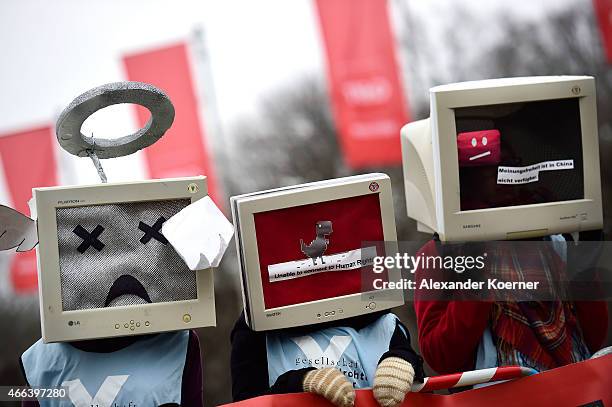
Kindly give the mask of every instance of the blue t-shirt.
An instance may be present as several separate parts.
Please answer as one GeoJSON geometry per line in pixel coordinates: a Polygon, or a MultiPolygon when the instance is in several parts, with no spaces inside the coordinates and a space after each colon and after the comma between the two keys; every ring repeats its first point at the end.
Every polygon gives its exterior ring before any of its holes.
{"type": "Polygon", "coordinates": [[[146,406],[156,406],[168,403],[181,404],[181,388],[189,338],[189,330],[160,334],[133,343],[125,348],[110,353],[85,352],[67,343],[54,343],[46,344],[39,340],[22,355],[22,362],[27,380],[30,386],[45,387],[57,387],[64,386],[68,388],[69,400],[47,399],[39,399],[40,407],[85,407],[146,406]]]}
{"type": "Polygon", "coordinates": [[[349,327],[331,327],[316,331],[304,336],[294,336],[281,331],[267,334],[266,340],[269,386],[273,385],[279,376],[288,371],[311,367],[319,368],[330,367],[335,367],[342,371],[356,388],[372,387],[376,368],[380,359],[384,353],[388,351],[390,342],[397,325],[398,318],[393,313],[387,313],[371,324],[359,330],[349,327]]]}

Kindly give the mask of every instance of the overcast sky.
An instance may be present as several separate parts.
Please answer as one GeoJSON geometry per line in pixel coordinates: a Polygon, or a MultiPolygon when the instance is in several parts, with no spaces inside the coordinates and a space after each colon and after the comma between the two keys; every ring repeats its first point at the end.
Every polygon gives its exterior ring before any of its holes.
{"type": "MultiPolygon", "coordinates": [[[[144,49],[186,38],[195,27],[205,27],[216,85],[220,113],[225,121],[244,111],[252,111],[261,93],[305,74],[318,73],[323,69],[323,58],[313,0],[265,0],[183,1],[179,2],[152,0],[129,1],[113,0],[57,0],[52,2],[41,0],[22,0],[2,3],[0,7],[0,52],[2,59],[0,66],[0,131],[45,121],[78,94],[89,88],[105,82],[122,79],[124,75],[120,61],[120,54],[144,49]]],[[[485,16],[500,10],[527,18],[538,18],[542,12],[561,7],[570,0],[522,0],[504,1],[462,0],[476,13],[485,16]]],[[[433,31],[441,18],[448,19],[443,11],[460,0],[409,0],[408,4],[418,18],[429,18],[433,31]]],[[[401,1],[391,0],[396,6],[401,1]]]]}

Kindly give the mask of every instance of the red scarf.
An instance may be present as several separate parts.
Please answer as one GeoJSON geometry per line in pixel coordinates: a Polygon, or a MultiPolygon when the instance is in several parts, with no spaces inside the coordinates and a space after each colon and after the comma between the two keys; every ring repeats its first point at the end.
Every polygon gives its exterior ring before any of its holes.
{"type": "MultiPolygon", "coordinates": [[[[579,357],[574,350],[574,339],[579,332],[572,304],[557,300],[553,301],[495,302],[492,313],[492,331],[497,342],[498,364],[503,365],[518,364],[517,351],[538,365],[549,369],[579,361],[579,357]]],[[[565,265],[551,246],[537,245],[521,247],[519,255],[517,250],[508,246],[501,246],[494,255],[496,260],[493,272],[496,276],[500,276],[506,281],[540,281],[540,287],[545,287],[558,294],[560,288],[555,287],[555,279],[550,275],[559,275],[565,265]]]]}

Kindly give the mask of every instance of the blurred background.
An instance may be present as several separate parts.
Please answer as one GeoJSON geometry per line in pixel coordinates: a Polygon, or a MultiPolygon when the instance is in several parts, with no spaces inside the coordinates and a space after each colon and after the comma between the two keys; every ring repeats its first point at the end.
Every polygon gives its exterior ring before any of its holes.
{"type": "MultiPolygon", "coordinates": [[[[31,187],[98,183],[97,173],[89,160],[68,155],[56,144],[54,124],[62,109],[82,92],[108,82],[135,80],[156,84],[168,93],[176,108],[175,124],[157,145],[128,157],[102,161],[110,182],[202,174],[209,176],[210,195],[228,213],[228,197],[241,193],[373,171],[387,172],[393,181],[397,229],[399,240],[427,239],[406,216],[398,132],[404,123],[429,116],[429,88],[434,85],[469,80],[516,76],[570,74],[596,76],[604,214],[610,214],[612,183],[611,149],[612,145],[612,0],[387,0],[271,0],[181,1],[59,0],[52,2],[25,0],[0,4],[0,202],[27,213],[31,187]]],[[[0,385],[23,384],[17,358],[40,337],[35,255],[0,252],[0,385]]],[[[216,273],[217,329],[199,329],[203,354],[206,406],[230,402],[229,333],[241,310],[236,253],[232,244],[216,273]]],[[[115,138],[137,130],[149,114],[132,106],[118,105],[99,111],[84,123],[83,134],[104,138],[115,138]]],[[[411,329],[417,347],[412,305],[396,310],[411,329]]],[[[605,216],[605,233],[609,237],[612,225],[605,216]]]]}

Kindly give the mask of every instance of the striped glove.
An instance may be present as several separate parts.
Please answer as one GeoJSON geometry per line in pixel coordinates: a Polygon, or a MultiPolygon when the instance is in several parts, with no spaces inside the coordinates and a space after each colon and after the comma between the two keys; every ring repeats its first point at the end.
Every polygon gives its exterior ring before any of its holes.
{"type": "Polygon", "coordinates": [[[396,357],[387,357],[378,366],[375,374],[373,390],[373,395],[381,407],[395,407],[400,405],[403,401],[406,394],[410,391],[415,374],[413,366],[408,362],[403,359],[396,357]]]}
{"type": "Polygon", "coordinates": [[[329,367],[309,371],[304,377],[303,384],[303,388],[305,392],[310,392],[322,396],[335,405],[339,407],[353,407],[355,399],[355,392],[353,386],[348,380],[345,375],[336,368],[329,367]]]}

